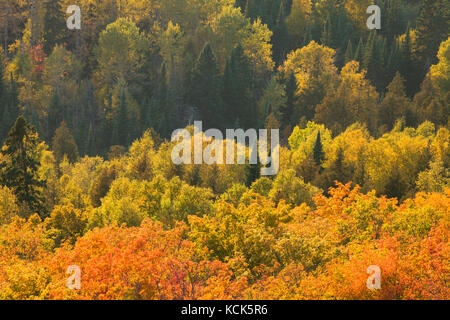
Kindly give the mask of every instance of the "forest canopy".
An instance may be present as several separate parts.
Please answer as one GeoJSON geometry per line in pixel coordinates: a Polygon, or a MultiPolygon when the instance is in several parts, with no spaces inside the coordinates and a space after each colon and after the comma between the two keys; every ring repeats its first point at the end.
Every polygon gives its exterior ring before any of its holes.
{"type": "Polygon", "coordinates": [[[449,299],[450,223],[450,3],[442,0],[79,0],[81,29],[68,29],[66,8],[75,3],[68,0],[2,0],[0,10],[0,299],[449,299]],[[173,164],[171,132],[182,127],[192,132],[194,121],[202,121],[204,129],[280,129],[280,172],[272,177],[260,177],[260,163],[239,165],[173,164]],[[383,280],[381,290],[369,290],[366,285],[368,266],[380,266],[383,280]],[[82,284],[80,291],[66,288],[67,267],[75,265],[81,268],[82,284]],[[367,28],[367,6],[374,4],[381,8],[381,30],[367,28]]]}

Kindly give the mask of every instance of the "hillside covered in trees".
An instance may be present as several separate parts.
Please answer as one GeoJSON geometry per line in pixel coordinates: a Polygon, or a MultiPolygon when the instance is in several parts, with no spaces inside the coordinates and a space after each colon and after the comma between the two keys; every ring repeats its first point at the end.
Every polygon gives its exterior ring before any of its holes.
{"type": "Polygon", "coordinates": [[[450,3],[444,0],[82,0],[0,0],[0,299],[450,299],[450,30],[450,3]],[[192,131],[195,120],[203,120],[203,128],[280,129],[280,172],[274,177],[260,177],[260,165],[173,164],[171,134],[180,127],[192,131]],[[381,29],[369,30],[366,24],[369,4],[381,7],[381,29]],[[379,266],[382,273],[381,290],[367,289],[368,266],[379,266]],[[66,9],[73,4],[81,8],[81,29],[68,29],[66,9]],[[66,287],[68,266],[81,268],[81,290],[66,287]]]}

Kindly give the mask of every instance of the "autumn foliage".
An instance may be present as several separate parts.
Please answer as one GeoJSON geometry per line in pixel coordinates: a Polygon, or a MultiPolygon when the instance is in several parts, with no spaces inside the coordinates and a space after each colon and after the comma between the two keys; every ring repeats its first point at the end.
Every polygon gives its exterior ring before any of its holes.
{"type": "MultiPolygon", "coordinates": [[[[185,299],[361,299],[424,300],[450,299],[450,74],[449,1],[441,0],[56,0],[36,1],[7,0],[0,5],[0,265],[0,299],[180,300],[185,299]],[[245,163],[174,164],[171,153],[178,142],[170,140],[178,128],[194,133],[193,123],[201,120],[205,131],[214,127],[227,136],[226,129],[279,129],[279,169],[275,176],[261,176],[264,160],[250,165],[250,147],[238,148],[239,139],[222,141],[245,155],[245,163]],[[380,5],[382,29],[367,30],[367,6],[380,5]],[[370,288],[368,268],[374,266],[380,269],[380,288],[370,288]],[[83,28],[70,30],[66,22],[69,17],[79,21],[83,28]],[[67,13],[68,6],[78,5],[82,16],[67,13]],[[80,287],[70,285],[80,270],[80,287]]],[[[198,147],[213,149],[208,136],[198,147]]]]}
{"type": "Polygon", "coordinates": [[[57,249],[52,249],[52,243],[37,215],[27,221],[17,218],[0,229],[0,272],[1,298],[14,299],[264,299],[449,299],[450,295],[448,284],[450,251],[448,247],[450,207],[450,189],[442,194],[420,194],[400,205],[394,200],[372,194],[365,195],[349,185],[340,185],[330,191],[330,198],[319,195],[314,198],[315,210],[303,205],[293,208],[282,202],[278,205],[256,194],[249,195],[248,203],[235,206],[224,201],[217,201],[213,211],[201,217],[190,215],[188,224],[181,222],[171,229],[165,229],[161,223],[146,219],[140,227],[110,226],[93,229],[77,240],[73,246],[68,243],[57,249]],[[66,270],[69,265],[78,265],[82,271],[82,290],[69,290],[66,286],[67,277],[66,270]],[[367,268],[371,265],[378,265],[382,271],[382,290],[370,290],[366,288],[367,268]]]}

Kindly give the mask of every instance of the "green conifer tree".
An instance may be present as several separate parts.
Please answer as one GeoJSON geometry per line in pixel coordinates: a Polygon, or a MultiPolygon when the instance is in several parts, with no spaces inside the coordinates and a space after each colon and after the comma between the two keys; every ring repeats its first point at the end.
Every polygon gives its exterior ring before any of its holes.
{"type": "Polygon", "coordinates": [[[200,54],[195,64],[191,77],[189,95],[188,99],[191,105],[199,111],[204,128],[221,128],[223,125],[223,114],[220,114],[223,104],[220,95],[219,71],[211,45],[207,43],[200,54]]]}
{"type": "Polygon", "coordinates": [[[324,153],[322,144],[321,139],[320,130],[319,130],[316,141],[314,146],[313,153],[313,157],[316,164],[316,165],[321,166],[325,159],[325,153],[324,153]]]}
{"type": "Polygon", "coordinates": [[[420,14],[417,20],[416,35],[417,33],[416,46],[415,50],[426,71],[432,64],[437,63],[437,57],[436,59],[437,52],[442,41],[446,40],[450,32],[449,28],[450,18],[450,2],[447,0],[423,0],[420,14]]]}
{"type": "Polygon", "coordinates": [[[24,206],[24,213],[28,214],[38,213],[41,217],[45,217],[47,212],[43,204],[43,198],[41,192],[42,188],[45,186],[45,182],[41,180],[38,174],[39,158],[39,139],[36,130],[32,125],[28,123],[24,117],[19,116],[9,133],[4,146],[0,152],[7,160],[1,164],[0,173],[0,183],[11,189],[20,203],[24,206]]]}
{"type": "Polygon", "coordinates": [[[353,60],[354,56],[352,44],[351,40],[349,40],[348,43],[345,54],[344,62],[345,64],[353,60]]]}

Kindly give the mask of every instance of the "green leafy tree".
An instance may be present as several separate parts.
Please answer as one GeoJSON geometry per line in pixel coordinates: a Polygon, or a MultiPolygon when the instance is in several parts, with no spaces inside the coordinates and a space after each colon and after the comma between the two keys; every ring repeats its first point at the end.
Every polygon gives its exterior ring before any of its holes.
{"type": "Polygon", "coordinates": [[[391,83],[387,88],[387,93],[384,99],[379,108],[379,125],[383,125],[387,126],[386,131],[390,131],[393,127],[396,120],[402,117],[406,117],[405,118],[407,125],[412,125],[414,121],[412,117],[411,110],[411,103],[406,94],[404,80],[398,71],[391,83]]]}
{"type": "Polygon", "coordinates": [[[437,84],[441,91],[441,96],[445,96],[450,90],[450,36],[447,40],[442,43],[439,50],[438,55],[439,62],[435,65],[432,66],[430,71],[432,80],[437,84]]]}
{"type": "Polygon", "coordinates": [[[65,122],[63,121],[58,129],[56,130],[52,140],[52,149],[54,153],[55,159],[58,163],[62,161],[65,155],[70,163],[75,163],[79,158],[78,146],[77,145],[74,138],[71,133],[65,122]]]}
{"type": "Polygon", "coordinates": [[[108,25],[104,31],[99,35],[98,46],[94,49],[95,53],[97,65],[94,75],[97,84],[98,96],[103,107],[110,107],[107,102],[109,96],[113,94],[118,82],[123,80],[127,85],[130,94],[134,97],[142,95],[143,85],[147,78],[145,71],[145,67],[147,60],[147,51],[150,46],[149,41],[146,37],[130,19],[121,18],[108,25]]]}

